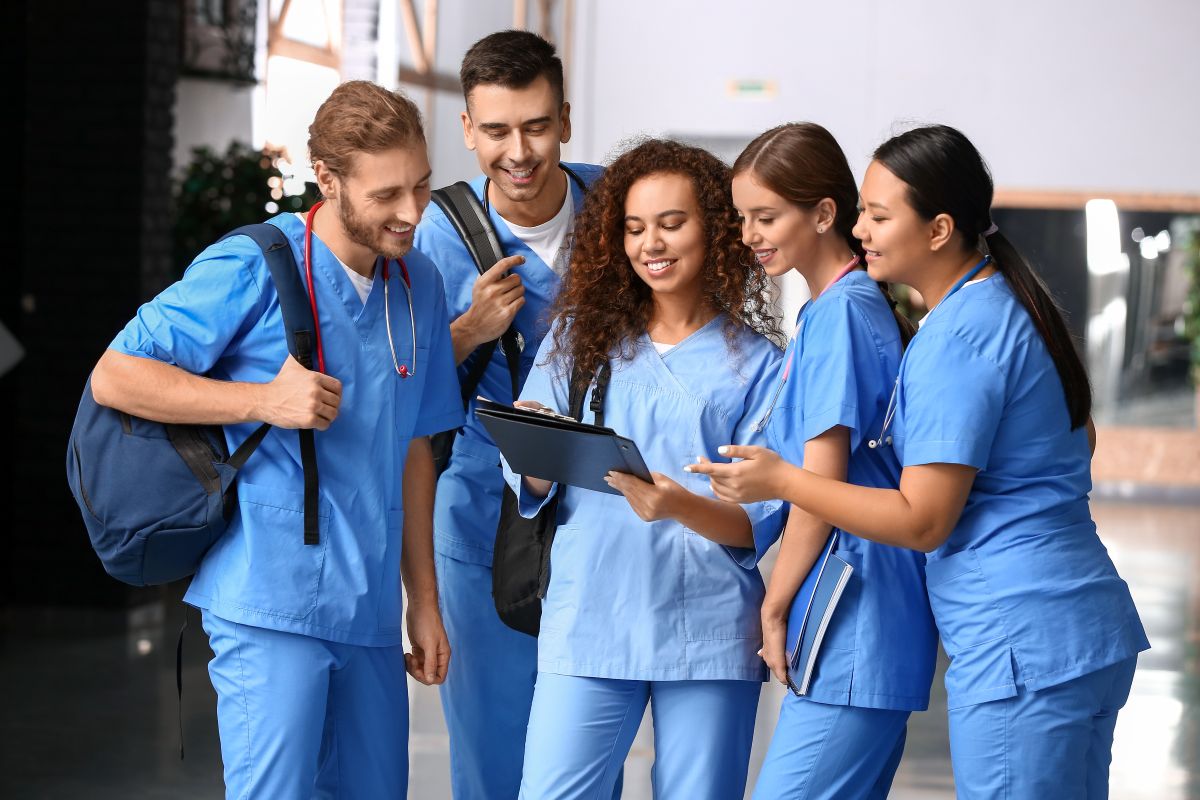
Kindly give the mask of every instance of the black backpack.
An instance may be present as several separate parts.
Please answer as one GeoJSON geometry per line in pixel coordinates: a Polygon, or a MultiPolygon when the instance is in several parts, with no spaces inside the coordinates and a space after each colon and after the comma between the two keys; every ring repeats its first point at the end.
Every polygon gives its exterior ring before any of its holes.
{"type": "MultiPolygon", "coordinates": [[[[452,185],[434,190],[431,194],[432,199],[441,209],[465,245],[480,275],[505,256],[487,214],[468,183],[460,181],[452,185]]],[[[461,397],[464,410],[468,408],[496,348],[500,344],[508,365],[513,399],[519,395],[521,340],[513,323],[500,338],[480,345],[466,360],[467,373],[461,383],[461,397]]],[[[452,429],[434,435],[431,439],[436,472],[439,476],[448,467],[458,429],[452,429]]]]}
{"type": "MultiPolygon", "coordinates": [[[[480,276],[502,258],[504,254],[487,212],[467,182],[459,181],[454,184],[434,190],[431,194],[432,201],[438,205],[466,247],[480,276]]],[[[518,397],[520,389],[520,357],[524,343],[513,322],[500,338],[480,345],[466,360],[467,372],[461,383],[461,395],[464,411],[468,406],[498,345],[507,360],[513,400],[518,397]]],[[[431,439],[436,471],[439,476],[448,466],[458,428],[435,434],[431,439]]],[[[564,165],[560,165],[570,181],[586,191],[586,185],[578,174],[564,165]]],[[[489,183],[485,180],[483,192],[486,198],[489,183]]]]}
{"type": "MultiPolygon", "coordinates": [[[[557,525],[557,510],[566,486],[562,485],[533,518],[525,518],[519,513],[517,495],[506,485],[504,490],[493,557],[493,599],[500,619],[510,628],[536,637],[540,631],[541,602],[545,597],[551,577],[550,558],[557,525]]],[[[602,427],[604,423],[603,404],[610,376],[610,364],[606,361],[601,364],[595,379],[595,389],[589,406],[595,414],[595,424],[602,427]]],[[[573,369],[569,388],[569,414],[578,421],[582,421],[583,398],[591,381],[573,369]]]]}
{"type": "MultiPolygon", "coordinates": [[[[135,587],[165,583],[194,574],[204,555],[223,533],[236,510],[236,475],[272,427],[264,423],[230,455],[220,426],[165,424],[141,419],[95,403],[88,378],[67,447],[67,476],[94,548],[108,574],[135,587]]],[[[312,370],[313,316],[288,239],[278,227],[264,223],[240,227],[225,236],[248,235],[262,250],[278,294],[290,353],[302,364],[312,370]]],[[[318,544],[318,480],[313,430],[299,430],[305,488],[304,544],[318,544]]]]}

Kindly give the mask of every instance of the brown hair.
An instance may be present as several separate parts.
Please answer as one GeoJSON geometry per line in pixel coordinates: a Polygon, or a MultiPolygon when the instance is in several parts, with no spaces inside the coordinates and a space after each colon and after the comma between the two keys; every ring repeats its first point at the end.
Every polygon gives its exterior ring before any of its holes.
{"type": "Polygon", "coordinates": [[[496,85],[510,89],[524,89],[541,77],[546,78],[555,94],[559,107],[565,101],[563,67],[552,44],[537,34],[528,31],[506,30],[489,35],[472,45],[465,55],[460,68],[460,81],[465,100],[469,101],[470,92],[478,85],[496,85]]]}
{"type": "MultiPolygon", "coordinates": [[[[805,209],[813,209],[822,199],[829,198],[835,203],[834,229],[845,239],[851,250],[862,258],[864,254],[861,243],[852,233],[856,223],[858,190],[853,175],[843,151],[830,132],[819,124],[803,122],[780,125],[761,134],[748,145],[735,162],[732,169],[733,175],[751,172],[760,183],[792,204],[805,209]]],[[[910,340],[914,332],[913,324],[898,311],[886,283],[879,282],[879,286],[894,313],[904,344],[910,340]]]]}
{"type": "Polygon", "coordinates": [[[330,171],[339,176],[347,176],[353,173],[353,157],[356,152],[375,153],[425,142],[420,112],[403,93],[386,89],[369,81],[355,80],[340,84],[320,106],[309,129],[308,147],[311,163],[322,161],[330,171]]]}
{"type": "Polygon", "coordinates": [[[691,180],[705,238],[707,266],[702,273],[703,298],[715,309],[726,314],[726,337],[730,344],[743,325],[778,342],[783,338],[769,304],[767,276],[741,241],[740,228],[731,197],[729,168],[709,152],[674,141],[649,139],[618,157],[590,188],[575,224],[571,264],[552,312],[563,323],[557,327],[550,357],[560,368],[573,363],[577,374],[591,376],[615,349],[628,358],[633,342],[647,329],[653,307],[652,291],[635,273],[625,252],[625,199],[632,184],[650,175],[677,174],[691,180]]]}

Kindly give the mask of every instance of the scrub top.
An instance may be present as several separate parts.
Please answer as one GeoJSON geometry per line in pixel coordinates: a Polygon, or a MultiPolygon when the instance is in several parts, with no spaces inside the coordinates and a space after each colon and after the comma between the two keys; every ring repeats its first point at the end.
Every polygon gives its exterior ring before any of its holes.
{"type": "MultiPolygon", "coordinates": [[[[899,465],[890,448],[869,448],[868,441],[878,435],[898,369],[901,351],[900,333],[894,315],[875,282],[863,271],[852,271],[803,307],[782,364],[790,366],[783,383],[766,427],[769,445],[790,463],[802,464],[806,442],[839,425],[849,429],[851,447],[846,480],[861,486],[895,489],[899,481],[899,465]]],[[[897,710],[926,710],[936,657],[937,635],[926,594],[923,553],[871,542],[842,531],[835,552],[855,568],[825,636],[808,697],[818,702],[897,710]]],[[[777,539],[777,534],[756,541],[757,559],[762,557],[777,539]]],[[[800,632],[788,630],[789,648],[800,632]]]]}
{"type": "MultiPolygon", "coordinates": [[[[315,432],[320,489],[320,544],[303,544],[303,478],[296,430],[272,429],[240,473],[237,484],[238,510],[224,535],[207,553],[184,600],[229,621],[359,645],[392,646],[402,642],[402,592],[400,571],[403,519],[403,469],[410,440],[460,425],[463,420],[440,275],[426,257],[412,251],[403,259],[411,278],[416,328],[416,375],[402,379],[394,368],[385,327],[383,283],[380,269],[364,305],[334,254],[314,234],[312,245],[312,272],[327,372],[343,383],[339,415],[326,431],[315,432]]],[[[263,383],[273,379],[288,355],[278,296],[260,250],[249,238],[238,236],[213,244],[198,256],[180,281],[140,308],[137,315],[115,339],[110,348],[126,354],[156,359],[214,379],[263,383]]],[[[401,271],[392,265],[388,292],[396,360],[411,367],[414,344],[401,271]]],[[[304,263],[304,223],[290,213],[269,220],[287,235],[300,270],[304,263]]],[[[258,422],[223,427],[231,451],[257,428],[258,422]]]]}
{"type": "MultiPolygon", "coordinates": [[[[742,569],[725,549],[671,519],[649,522],[639,519],[623,496],[566,486],[558,511],[559,524],[552,549],[550,586],[543,603],[538,649],[538,671],[568,675],[636,680],[767,679],[766,668],[757,652],[761,645],[760,607],[765,588],[757,569],[742,569]]],[[[611,378],[604,400],[605,425],[635,441],[650,471],[663,473],[695,493],[712,497],[705,476],[683,472],[683,467],[728,442],[751,437],[748,432],[779,357],[778,347],[740,324],[730,341],[726,335],[727,316],[721,314],[661,356],[645,333],[627,347],[628,357],[613,354],[611,378]]],[[[567,375],[547,358],[553,339],[547,336],[521,396],[568,414],[567,375]]],[[[779,502],[744,505],[757,538],[782,525],[779,502]]],[[[532,496],[505,464],[505,475],[520,499],[521,513],[532,517],[546,500],[532,496]]],[[[594,420],[589,392],[585,399],[585,422],[594,420]]]]}
{"type": "Polygon", "coordinates": [[[945,543],[927,556],[927,585],[933,612],[951,664],[945,677],[950,709],[1015,696],[1019,684],[1032,691],[1056,685],[1134,656],[1150,646],[1125,582],[1120,578],[1098,536],[1089,511],[1090,454],[1086,428],[1071,429],[1062,383],[1042,338],[1002,274],[963,287],[934,308],[910,345],[901,366],[893,437],[896,453],[904,466],[938,463],[964,464],[978,469],[959,522],[945,543]]]}
{"type": "MultiPolygon", "coordinates": [[[[462,431],[456,436],[450,464],[439,480],[434,517],[436,552],[463,561],[490,567],[503,490],[499,452],[484,426],[474,417],[475,399],[473,395],[462,431]]],[[[524,383],[548,326],[548,310],[559,290],[560,280],[554,270],[513,233],[494,207],[488,206],[490,220],[505,256],[523,255],[525,263],[514,270],[523,280],[525,303],[513,321],[524,342],[520,363],[518,388],[524,383]]],[[[433,261],[443,277],[450,320],[456,319],[470,308],[473,288],[479,273],[466,247],[439,206],[431,203],[416,231],[414,246],[433,261]]],[[[513,402],[511,380],[506,357],[497,346],[474,394],[501,403],[513,402]]],[[[588,186],[601,175],[602,168],[596,165],[565,163],[588,186]]],[[[567,180],[576,211],[583,207],[584,190],[568,176],[567,180]]],[[[469,184],[482,203],[485,178],[481,174],[469,184]]],[[[465,381],[471,362],[469,357],[459,368],[459,379],[465,381]]]]}

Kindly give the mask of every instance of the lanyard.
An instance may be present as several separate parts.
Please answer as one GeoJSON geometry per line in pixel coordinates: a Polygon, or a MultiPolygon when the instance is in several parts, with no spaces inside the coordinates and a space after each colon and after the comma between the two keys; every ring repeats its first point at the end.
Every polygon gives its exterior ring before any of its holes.
{"type": "Polygon", "coordinates": [[[782,391],[790,375],[790,371],[795,357],[795,343],[800,331],[804,315],[810,304],[821,296],[831,287],[856,268],[859,263],[859,256],[855,255],[815,297],[804,303],[797,317],[797,322],[791,338],[791,349],[780,380],[772,397],[767,411],[754,428],[755,432],[761,433],[769,422],[782,391]]]}
{"type": "MultiPolygon", "coordinates": [[[[385,322],[393,366],[398,375],[403,378],[411,377],[416,371],[416,342],[415,319],[411,286],[411,279],[403,259],[396,259],[400,271],[409,307],[413,346],[412,359],[412,369],[398,363],[392,335],[388,289],[390,275],[388,259],[383,258],[382,275],[384,286],[384,300],[385,322]]],[[[326,202],[322,200],[315,203],[306,216],[304,258],[305,275],[314,324],[314,332],[319,372],[326,373],[316,296],[312,274],[311,246],[312,242],[312,227],[316,212],[326,202]]]]}
{"type": "MultiPolygon", "coordinates": [[[[892,444],[892,437],[885,435],[893,420],[897,409],[896,399],[903,362],[911,348],[912,340],[910,340],[909,345],[901,359],[893,389],[889,398],[884,420],[879,436],[875,439],[868,440],[868,447],[873,449],[892,444]]],[[[927,317],[968,282],[991,262],[991,256],[987,255],[956,282],[935,307],[928,312],[927,317]]],[[[919,330],[912,338],[919,334],[919,330]]]]}

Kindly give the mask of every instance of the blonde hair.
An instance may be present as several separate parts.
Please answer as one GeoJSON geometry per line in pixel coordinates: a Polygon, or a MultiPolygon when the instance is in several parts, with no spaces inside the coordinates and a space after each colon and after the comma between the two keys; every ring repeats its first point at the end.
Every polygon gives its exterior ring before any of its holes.
{"type": "Polygon", "coordinates": [[[370,81],[356,80],[340,84],[320,107],[309,129],[308,149],[311,163],[322,161],[327,169],[339,176],[349,176],[353,170],[353,157],[356,152],[375,153],[394,148],[426,143],[420,113],[415,105],[401,92],[388,90],[370,81]]]}

